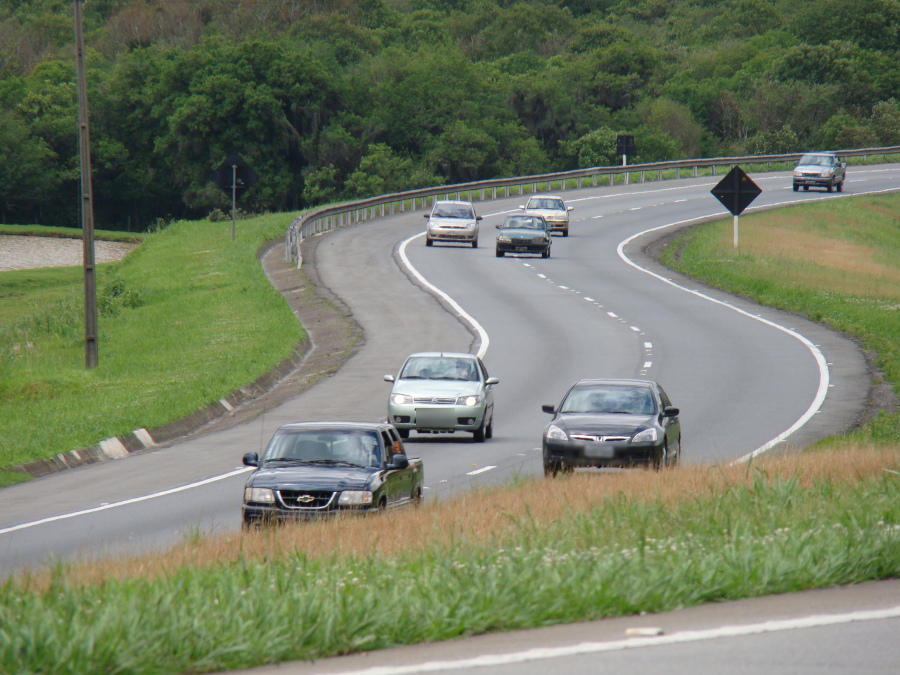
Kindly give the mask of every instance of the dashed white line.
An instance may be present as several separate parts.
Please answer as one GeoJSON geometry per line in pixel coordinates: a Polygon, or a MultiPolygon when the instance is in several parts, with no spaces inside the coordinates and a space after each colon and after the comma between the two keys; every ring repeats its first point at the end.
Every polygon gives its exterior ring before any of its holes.
{"type": "Polygon", "coordinates": [[[476,475],[493,469],[498,467],[492,465],[488,465],[466,473],[469,475],[476,475]]]}

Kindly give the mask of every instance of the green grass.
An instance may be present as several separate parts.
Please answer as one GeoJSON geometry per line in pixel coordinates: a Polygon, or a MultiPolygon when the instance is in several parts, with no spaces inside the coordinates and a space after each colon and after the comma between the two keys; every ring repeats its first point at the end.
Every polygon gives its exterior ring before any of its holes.
{"type": "MultiPolygon", "coordinates": [[[[71,228],[36,225],[8,225],[2,224],[0,228],[0,235],[27,235],[82,239],[82,232],[81,228],[71,228]]],[[[116,231],[94,230],[94,240],[100,240],[118,242],[140,242],[146,234],[140,233],[116,231]]]]}
{"type": "Polygon", "coordinates": [[[815,482],[806,488],[796,478],[776,478],[759,471],[750,484],[682,497],[678,503],[611,497],[586,511],[572,512],[547,525],[519,518],[500,536],[489,541],[447,540],[397,556],[378,555],[311,557],[298,553],[260,561],[244,559],[207,568],[182,566],[156,578],[112,579],[84,586],[67,580],[62,568],[40,590],[27,580],[9,581],[0,591],[0,671],[14,673],[96,673],[143,674],[223,671],[291,660],[309,659],[490,632],[673,609],[706,603],[900,576],[900,481],[887,470],[882,475],[851,483],[815,482]]]}
{"type": "MultiPolygon", "coordinates": [[[[83,291],[80,269],[57,269],[4,272],[0,276],[0,467],[9,467],[95,444],[102,439],[163,425],[187,415],[245,385],[287,358],[304,333],[286,303],[265,277],[255,254],[265,242],[282,237],[292,215],[280,214],[240,221],[236,241],[231,241],[231,223],[179,222],[144,238],[142,245],[121,262],[98,265],[99,367],[87,371],[84,366],[83,291]]],[[[0,486],[20,477],[0,472],[0,486]]]]}
{"type": "MultiPolygon", "coordinates": [[[[762,304],[797,313],[857,338],[863,347],[874,351],[885,379],[900,394],[900,217],[900,193],[882,196],[844,199],[745,216],[740,219],[739,246],[735,251],[732,240],[733,226],[731,218],[695,227],[668,246],[662,261],[675,269],[731,293],[753,299],[762,304]]],[[[900,444],[900,415],[884,415],[840,439],[829,439],[828,444],[867,442],[900,444]]]]}

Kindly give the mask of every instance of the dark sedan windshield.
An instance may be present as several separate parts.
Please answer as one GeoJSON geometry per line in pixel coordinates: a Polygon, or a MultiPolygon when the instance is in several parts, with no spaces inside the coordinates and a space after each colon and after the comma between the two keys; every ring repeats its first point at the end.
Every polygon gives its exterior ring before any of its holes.
{"type": "Polygon", "coordinates": [[[544,221],[540,218],[521,216],[514,216],[506,218],[501,229],[535,229],[542,230],[546,229],[544,221]]]}
{"type": "Polygon", "coordinates": [[[374,433],[366,432],[318,431],[304,431],[281,430],[273,437],[263,457],[263,463],[336,463],[367,467],[379,466],[381,461],[381,452],[377,437],[374,433]]]}
{"type": "Polygon", "coordinates": [[[578,388],[571,391],[561,406],[560,413],[615,413],[649,415],[656,411],[652,395],[648,389],[642,388],[605,387],[603,388],[578,388]]]}

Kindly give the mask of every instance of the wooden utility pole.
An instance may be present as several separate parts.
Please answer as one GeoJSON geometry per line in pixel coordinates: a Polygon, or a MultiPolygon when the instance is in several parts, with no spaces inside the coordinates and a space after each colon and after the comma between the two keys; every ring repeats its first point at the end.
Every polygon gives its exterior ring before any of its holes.
{"type": "Polygon", "coordinates": [[[84,61],[84,46],[81,7],[86,0],[74,0],[74,12],[76,47],[76,60],[78,103],[78,119],[81,177],[84,284],[85,302],[85,367],[90,370],[98,365],[98,354],[97,335],[98,317],[96,297],[96,274],[95,267],[90,144],[85,66],[84,61]]]}

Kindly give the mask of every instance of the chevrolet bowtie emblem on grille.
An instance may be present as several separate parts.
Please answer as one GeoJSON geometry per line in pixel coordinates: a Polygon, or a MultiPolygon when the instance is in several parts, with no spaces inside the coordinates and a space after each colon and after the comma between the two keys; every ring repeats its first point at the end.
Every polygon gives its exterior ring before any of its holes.
{"type": "Polygon", "coordinates": [[[298,497],[297,502],[301,504],[307,504],[312,502],[315,500],[315,496],[305,494],[298,497]]]}

